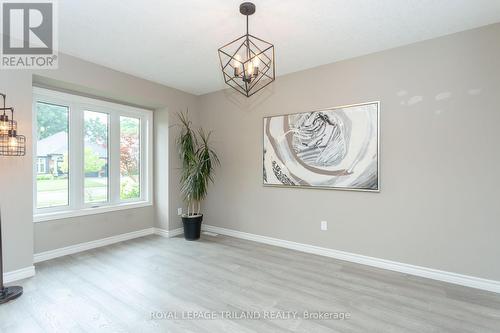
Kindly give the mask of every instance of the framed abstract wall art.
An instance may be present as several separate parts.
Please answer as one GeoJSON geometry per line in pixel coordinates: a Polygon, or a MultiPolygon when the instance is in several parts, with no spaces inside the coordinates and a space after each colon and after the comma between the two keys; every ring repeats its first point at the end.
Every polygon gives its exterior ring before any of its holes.
{"type": "Polygon", "coordinates": [[[370,102],[366,103],[330,108],[308,112],[267,117],[263,118],[263,181],[265,186],[280,186],[347,190],[370,191],[376,192],[380,191],[379,182],[379,124],[380,102],[370,102]]]}

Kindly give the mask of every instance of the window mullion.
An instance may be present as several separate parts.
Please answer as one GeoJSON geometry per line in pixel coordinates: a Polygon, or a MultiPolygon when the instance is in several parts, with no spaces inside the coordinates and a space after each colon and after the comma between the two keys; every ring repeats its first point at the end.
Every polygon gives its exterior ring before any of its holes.
{"type": "Polygon", "coordinates": [[[120,126],[119,115],[115,112],[110,112],[109,147],[109,199],[110,203],[115,203],[115,204],[120,202],[120,126]]]}
{"type": "Polygon", "coordinates": [[[152,150],[151,151],[152,144],[150,141],[151,135],[149,125],[150,120],[145,117],[141,118],[141,148],[141,170],[140,168],[141,176],[141,200],[150,200],[150,188],[152,184],[150,183],[150,179],[152,172],[150,161],[152,160],[151,156],[152,150]]]}
{"type": "Polygon", "coordinates": [[[140,121],[140,134],[139,138],[140,146],[140,166],[139,170],[140,174],[140,194],[141,200],[144,200],[146,196],[146,187],[147,187],[146,183],[145,170],[147,157],[145,148],[146,146],[146,141],[145,141],[147,133],[144,126],[146,122],[141,116],[140,121]]]}
{"type": "Polygon", "coordinates": [[[83,112],[82,108],[74,104],[70,106],[70,129],[69,142],[70,150],[69,148],[70,163],[69,167],[70,193],[70,207],[73,209],[81,209],[84,205],[83,200],[84,170],[84,147],[83,140],[84,136],[83,131],[84,131],[83,120],[83,112]]]}

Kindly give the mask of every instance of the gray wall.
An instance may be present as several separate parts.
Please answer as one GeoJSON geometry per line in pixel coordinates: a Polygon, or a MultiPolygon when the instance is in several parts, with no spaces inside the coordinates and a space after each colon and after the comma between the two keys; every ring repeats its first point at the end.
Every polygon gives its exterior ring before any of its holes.
{"type": "MultiPolygon", "coordinates": [[[[0,202],[2,218],[2,232],[4,272],[32,266],[33,253],[32,192],[32,177],[33,163],[30,150],[25,158],[0,157],[0,202]]],[[[31,142],[31,118],[32,88],[31,84],[32,76],[28,71],[9,71],[1,70],[0,75],[0,92],[7,94],[7,103],[15,107],[19,133],[26,135],[28,142],[31,142]]]]}
{"type": "Polygon", "coordinates": [[[58,70],[45,70],[34,73],[22,70],[14,71],[2,71],[0,77],[0,91],[8,94],[8,104],[15,107],[21,133],[27,136],[29,145],[27,155],[22,158],[0,158],[0,202],[2,206],[2,217],[5,271],[11,271],[32,265],[33,254],[75,244],[156,226],[169,229],[169,219],[178,219],[175,211],[169,214],[168,206],[180,207],[181,203],[176,186],[177,182],[175,170],[177,165],[172,138],[176,131],[167,131],[173,122],[172,113],[188,108],[192,109],[195,122],[198,102],[195,96],[68,56],[60,54],[58,70]],[[32,184],[33,180],[32,169],[32,83],[117,101],[155,110],[155,149],[154,164],[156,184],[154,194],[155,205],[150,207],[37,223],[32,223],[32,184]]]}
{"type": "Polygon", "coordinates": [[[204,209],[207,224],[401,262],[486,278],[500,280],[500,241],[500,206],[498,202],[500,159],[500,42],[500,24],[419,43],[280,77],[261,94],[248,100],[228,90],[201,96],[200,122],[213,131],[222,164],[204,209]],[[381,100],[381,193],[371,193],[262,187],[262,117],[270,115],[300,112],[333,106],[364,102],[381,100]],[[329,221],[329,231],[320,231],[320,220],[329,221]]]}
{"type": "Polygon", "coordinates": [[[180,226],[176,210],[182,206],[178,191],[176,150],[174,146],[175,131],[170,128],[175,121],[174,112],[189,108],[195,123],[214,130],[215,143],[223,163],[204,208],[206,223],[223,227],[459,273],[500,280],[500,244],[497,239],[500,232],[498,199],[500,156],[499,106],[500,98],[500,24],[333,64],[281,77],[259,95],[248,99],[226,90],[198,97],[64,55],[60,56],[60,69],[52,71],[1,71],[0,91],[7,93],[10,104],[16,107],[20,130],[32,143],[32,79],[37,84],[64,89],[153,109],[155,120],[155,205],[152,207],[32,224],[32,150],[23,158],[0,158],[0,177],[5,270],[10,271],[32,265],[32,254],[39,252],[154,226],[172,230],[180,226]],[[381,193],[262,188],[262,116],[305,111],[331,106],[363,102],[381,100],[381,193]],[[329,231],[318,230],[321,219],[329,221],[329,231]]]}

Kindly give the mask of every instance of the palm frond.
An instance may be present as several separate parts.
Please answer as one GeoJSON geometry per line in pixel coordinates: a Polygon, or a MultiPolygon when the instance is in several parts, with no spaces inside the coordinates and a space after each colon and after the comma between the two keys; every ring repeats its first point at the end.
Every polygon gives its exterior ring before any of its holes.
{"type": "Polygon", "coordinates": [[[181,193],[185,201],[189,204],[194,201],[199,202],[206,198],[209,183],[214,181],[215,167],[220,166],[220,161],[214,149],[212,149],[210,140],[212,132],[206,133],[203,129],[199,129],[197,135],[191,128],[192,123],[189,119],[187,110],[185,113],[178,112],[181,130],[176,141],[179,151],[179,156],[182,163],[181,180],[181,193]]]}

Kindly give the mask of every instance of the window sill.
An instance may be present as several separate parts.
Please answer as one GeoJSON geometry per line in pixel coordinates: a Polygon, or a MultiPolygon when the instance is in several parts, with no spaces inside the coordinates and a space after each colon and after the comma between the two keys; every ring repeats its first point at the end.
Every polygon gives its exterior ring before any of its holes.
{"type": "Polygon", "coordinates": [[[33,216],[33,222],[36,223],[69,218],[76,217],[99,214],[116,211],[139,208],[143,207],[152,206],[152,202],[146,201],[140,201],[136,202],[123,203],[118,205],[108,206],[104,206],[91,208],[87,208],[76,210],[70,210],[54,212],[49,213],[37,214],[33,216]]]}

